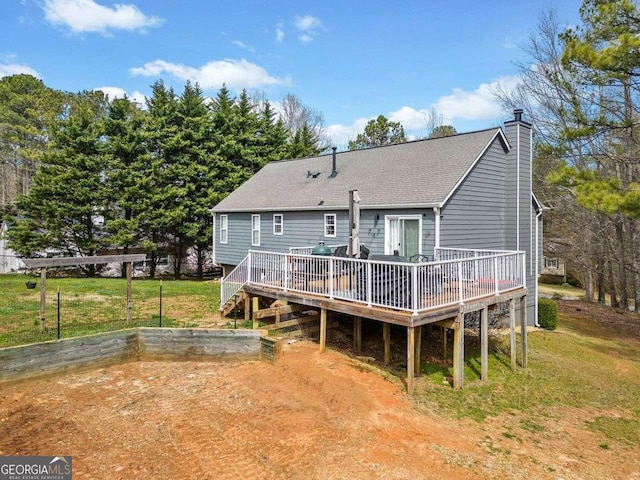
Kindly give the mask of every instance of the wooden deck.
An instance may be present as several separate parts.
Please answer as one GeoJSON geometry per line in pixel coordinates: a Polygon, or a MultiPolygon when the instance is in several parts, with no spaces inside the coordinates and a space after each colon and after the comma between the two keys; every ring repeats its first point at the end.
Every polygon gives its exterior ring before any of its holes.
{"type": "MultiPolygon", "coordinates": [[[[519,300],[521,331],[522,365],[525,369],[527,363],[526,312],[526,288],[521,287],[473,299],[467,303],[436,307],[424,310],[417,313],[367,305],[357,302],[329,298],[325,296],[315,295],[248,283],[243,288],[247,295],[255,298],[260,297],[282,300],[290,304],[303,305],[320,311],[320,348],[323,352],[326,344],[327,312],[336,312],[353,316],[356,320],[354,324],[354,341],[361,337],[361,319],[366,318],[381,322],[383,326],[383,339],[385,347],[385,363],[389,361],[390,341],[389,328],[391,324],[407,327],[407,390],[413,393],[414,375],[420,371],[421,329],[423,325],[435,325],[454,331],[453,361],[453,380],[454,388],[461,388],[464,380],[464,314],[476,311],[481,311],[481,377],[485,382],[488,378],[488,310],[499,303],[510,302],[510,318],[511,362],[512,369],[516,370],[516,300],[519,300]]],[[[252,315],[249,311],[251,302],[247,302],[244,314],[252,315]]]]}

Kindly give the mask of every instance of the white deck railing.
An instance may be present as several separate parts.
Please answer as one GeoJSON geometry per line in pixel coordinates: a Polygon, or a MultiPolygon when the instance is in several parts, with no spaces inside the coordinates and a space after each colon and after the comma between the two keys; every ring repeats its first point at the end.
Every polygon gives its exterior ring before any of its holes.
{"type": "Polygon", "coordinates": [[[250,259],[251,255],[247,255],[236,268],[231,271],[224,279],[221,279],[220,295],[221,301],[221,307],[225,304],[247,283],[248,277],[250,259]]]}
{"type": "MultiPolygon", "coordinates": [[[[348,301],[374,306],[418,313],[428,310],[456,304],[463,304],[488,295],[496,295],[509,290],[525,286],[525,252],[491,252],[481,251],[477,256],[471,255],[465,258],[424,263],[392,262],[336,257],[289,254],[251,250],[243,262],[221,282],[221,305],[227,302],[244,283],[304,294],[348,301]]],[[[468,250],[459,250],[461,256],[467,256],[468,250]]],[[[448,254],[453,254],[453,249],[447,249],[448,254]]]]}
{"type": "MultiPolygon", "coordinates": [[[[318,245],[311,245],[313,246],[293,247],[289,247],[289,253],[297,255],[311,255],[314,248],[318,245]]],[[[337,245],[326,245],[331,249],[332,253],[335,253],[335,250],[340,247],[346,247],[346,244],[339,244],[337,245]]]]}

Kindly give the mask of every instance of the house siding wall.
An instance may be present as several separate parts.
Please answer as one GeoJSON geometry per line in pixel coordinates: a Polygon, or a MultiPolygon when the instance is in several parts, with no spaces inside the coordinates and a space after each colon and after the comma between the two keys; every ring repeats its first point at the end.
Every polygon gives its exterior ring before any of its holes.
{"type": "MultiPolygon", "coordinates": [[[[251,212],[241,213],[228,213],[228,243],[220,244],[220,213],[216,213],[215,251],[216,255],[215,262],[227,265],[238,265],[251,249],[288,253],[290,247],[299,247],[315,245],[322,241],[329,245],[347,244],[349,238],[348,211],[342,210],[284,212],[283,211],[261,212],[261,239],[260,246],[251,246],[251,212]],[[324,217],[325,213],[335,213],[337,217],[337,226],[336,237],[324,237],[324,217]],[[273,214],[283,214],[283,235],[273,235],[273,214]]],[[[434,215],[432,209],[366,210],[362,209],[360,217],[360,242],[369,248],[371,254],[383,254],[385,243],[385,215],[422,215],[422,230],[421,234],[423,254],[433,257],[434,237],[434,215]]]]}
{"type": "Polygon", "coordinates": [[[514,121],[505,123],[505,135],[511,146],[508,156],[505,183],[505,211],[506,215],[505,246],[508,249],[526,251],[526,283],[528,291],[527,300],[527,314],[529,324],[533,324],[535,319],[537,283],[535,263],[535,212],[531,202],[532,144],[531,127],[523,122],[514,121]]]}
{"type": "Polygon", "coordinates": [[[441,211],[441,246],[453,248],[494,249],[505,249],[505,200],[504,191],[506,156],[500,141],[496,139],[484,154],[441,211]]]}

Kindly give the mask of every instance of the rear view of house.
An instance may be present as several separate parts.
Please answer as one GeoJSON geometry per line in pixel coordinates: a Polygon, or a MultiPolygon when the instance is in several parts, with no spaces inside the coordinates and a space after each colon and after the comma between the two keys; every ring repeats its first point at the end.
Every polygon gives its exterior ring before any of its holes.
{"type": "Polygon", "coordinates": [[[360,201],[359,239],[373,255],[394,254],[416,261],[431,261],[445,258],[447,249],[525,252],[528,319],[531,324],[536,320],[537,276],[539,268],[541,207],[531,191],[532,126],[522,119],[522,110],[515,110],[513,119],[499,127],[441,138],[409,142],[401,144],[270,163],[225,199],[213,208],[214,236],[214,260],[225,266],[226,272],[243,260],[250,249],[277,252],[290,252],[292,248],[313,246],[321,242],[331,246],[347,244],[351,231],[349,223],[349,192],[357,190],[360,201]]]}

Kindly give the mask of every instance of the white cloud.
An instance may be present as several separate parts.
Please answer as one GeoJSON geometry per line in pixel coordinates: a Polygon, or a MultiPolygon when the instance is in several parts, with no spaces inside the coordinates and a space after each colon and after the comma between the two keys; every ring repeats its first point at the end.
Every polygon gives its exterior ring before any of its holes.
{"type": "Polygon", "coordinates": [[[28,74],[33,76],[37,78],[41,78],[37,71],[30,67],[26,65],[19,64],[13,63],[8,63],[6,64],[0,64],[0,78],[7,76],[15,75],[20,74],[28,74]]]}
{"type": "Polygon", "coordinates": [[[302,31],[312,31],[322,26],[321,20],[316,17],[309,15],[302,16],[294,16],[294,24],[296,28],[302,31]]]}
{"type": "MultiPolygon", "coordinates": [[[[482,84],[472,91],[468,92],[458,88],[454,88],[451,94],[440,97],[430,108],[416,108],[408,106],[404,106],[385,115],[389,120],[401,123],[409,139],[425,134],[433,108],[438,116],[442,116],[442,123],[455,126],[456,120],[484,120],[491,121],[500,119],[505,115],[499,103],[494,97],[492,93],[498,86],[507,91],[513,91],[519,83],[519,76],[505,76],[488,83],[482,84]]],[[[327,133],[335,145],[346,147],[348,141],[356,138],[357,134],[362,133],[368,121],[376,117],[369,118],[359,118],[350,125],[333,124],[326,127],[327,133]]]]}
{"type": "Polygon", "coordinates": [[[281,22],[276,25],[276,41],[278,42],[282,42],[284,38],[285,34],[283,28],[284,24],[281,22]]]}
{"type": "Polygon", "coordinates": [[[243,49],[245,49],[251,52],[255,53],[255,49],[249,45],[248,45],[243,42],[238,40],[234,40],[233,42],[232,40],[232,44],[237,46],[243,49]]]}
{"type": "Polygon", "coordinates": [[[131,75],[156,77],[167,74],[179,80],[196,82],[204,89],[218,89],[225,83],[231,90],[240,90],[244,88],[257,88],[269,85],[290,85],[290,78],[281,79],[271,76],[264,68],[243,59],[237,60],[231,58],[218,61],[212,61],[198,68],[159,60],[147,63],[141,67],[130,68],[131,75]]]}
{"type": "Polygon", "coordinates": [[[404,106],[397,111],[389,113],[388,116],[389,120],[401,123],[405,130],[415,130],[424,129],[430,117],[431,113],[429,109],[416,109],[404,106]]]}
{"type": "Polygon", "coordinates": [[[127,93],[124,89],[118,87],[104,86],[102,87],[97,87],[92,90],[96,91],[100,90],[112,100],[118,98],[123,98],[126,96],[131,100],[143,107],[146,105],[146,96],[139,91],[135,91],[131,94],[127,93]]]}
{"type": "Polygon", "coordinates": [[[294,16],[294,25],[301,33],[298,37],[301,42],[308,43],[313,41],[314,37],[318,35],[318,29],[322,29],[322,23],[320,19],[316,17],[309,15],[302,16],[294,16]]]}
{"type": "Polygon", "coordinates": [[[346,149],[349,141],[351,140],[355,140],[358,134],[363,132],[365,127],[371,118],[358,118],[350,125],[346,125],[336,124],[330,125],[325,128],[327,136],[331,139],[332,144],[339,147],[341,149],[346,149]]]}
{"type": "Polygon", "coordinates": [[[133,4],[115,4],[113,8],[101,5],[92,0],[44,0],[44,10],[46,20],[55,25],[67,27],[74,33],[89,32],[107,33],[108,30],[115,29],[134,31],[143,31],[147,28],[161,25],[165,20],[155,16],[148,16],[143,13],[133,4]]]}
{"type": "Polygon", "coordinates": [[[458,88],[454,88],[451,94],[440,97],[433,106],[439,114],[443,115],[445,123],[450,123],[457,118],[467,120],[478,120],[499,118],[503,114],[500,104],[495,98],[492,92],[499,86],[506,90],[511,90],[515,88],[519,81],[519,77],[515,76],[506,76],[497,79],[489,83],[482,84],[473,91],[469,92],[458,88]]]}

